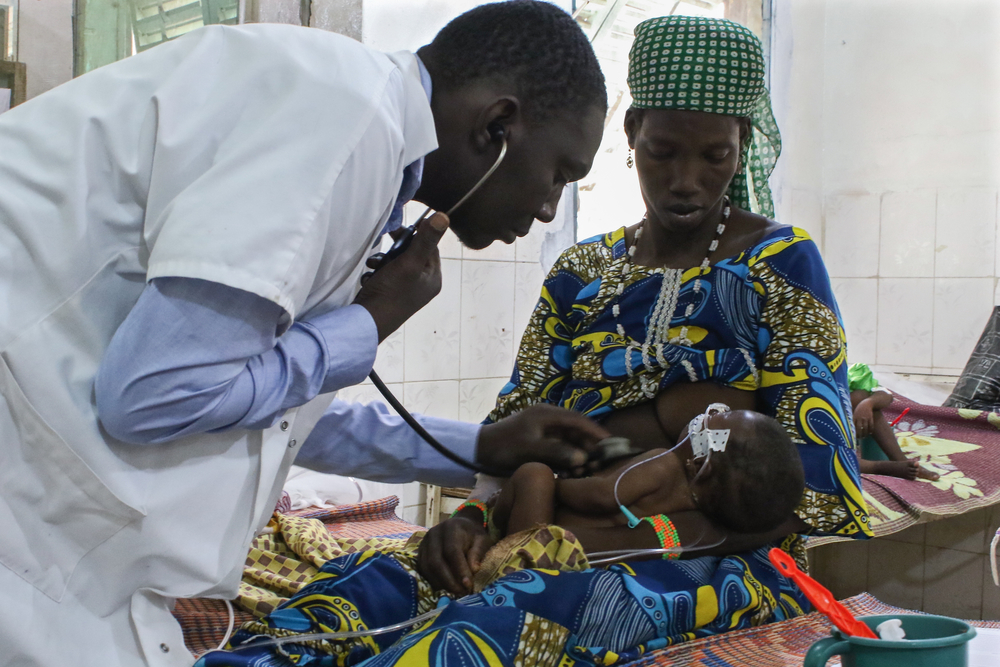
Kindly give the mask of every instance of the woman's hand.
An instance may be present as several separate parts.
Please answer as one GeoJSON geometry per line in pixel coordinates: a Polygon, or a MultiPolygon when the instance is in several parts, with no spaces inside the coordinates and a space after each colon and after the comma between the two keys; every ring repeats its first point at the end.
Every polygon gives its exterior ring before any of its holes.
{"type": "Polygon", "coordinates": [[[872,434],[874,427],[874,415],[871,403],[867,398],[858,404],[854,411],[854,421],[857,438],[862,438],[872,434]]]}
{"type": "MultiPolygon", "coordinates": [[[[484,554],[493,544],[479,517],[469,518],[460,514],[430,528],[420,545],[418,553],[417,568],[420,574],[425,577],[434,589],[444,589],[458,598],[473,593],[472,578],[480,567],[484,554]]],[[[471,510],[479,515],[478,510],[471,510]]]]}

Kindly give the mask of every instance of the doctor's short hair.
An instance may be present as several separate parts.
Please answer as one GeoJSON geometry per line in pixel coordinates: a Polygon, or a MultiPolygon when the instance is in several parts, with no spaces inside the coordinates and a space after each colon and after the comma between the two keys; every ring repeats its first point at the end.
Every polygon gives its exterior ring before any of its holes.
{"type": "Polygon", "coordinates": [[[604,76],[590,42],[574,19],[565,11],[552,3],[538,0],[509,0],[479,6],[455,18],[440,31],[429,46],[435,66],[434,85],[453,90],[475,80],[501,78],[516,82],[519,96],[529,115],[536,119],[545,119],[554,112],[584,110],[596,105],[607,111],[607,96],[604,76]]]}
{"type": "Polygon", "coordinates": [[[713,490],[698,505],[707,516],[729,530],[750,533],[768,532],[791,518],[802,497],[805,486],[804,470],[798,450],[783,426],[774,418],[763,416],[753,421],[748,439],[741,440],[731,437],[723,453],[711,455],[713,490]]]}

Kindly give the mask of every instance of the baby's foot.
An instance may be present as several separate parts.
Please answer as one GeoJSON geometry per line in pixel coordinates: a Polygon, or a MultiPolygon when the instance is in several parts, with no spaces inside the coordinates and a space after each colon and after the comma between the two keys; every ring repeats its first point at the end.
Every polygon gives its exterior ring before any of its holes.
{"type": "Polygon", "coordinates": [[[923,479],[931,481],[936,481],[939,479],[940,475],[916,463],[916,461],[911,462],[916,464],[917,470],[917,477],[923,479]]]}
{"type": "Polygon", "coordinates": [[[875,474],[897,477],[910,480],[914,480],[920,478],[933,481],[938,479],[939,475],[919,465],[918,461],[914,460],[905,460],[901,461],[878,461],[870,462],[872,466],[872,472],[875,474]]]}

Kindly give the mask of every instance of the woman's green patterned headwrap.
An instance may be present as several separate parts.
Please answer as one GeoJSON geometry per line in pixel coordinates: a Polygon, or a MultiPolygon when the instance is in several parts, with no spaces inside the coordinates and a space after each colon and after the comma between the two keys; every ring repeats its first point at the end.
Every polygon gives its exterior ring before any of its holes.
{"type": "Polygon", "coordinates": [[[648,20],[636,26],[634,43],[630,52],[628,81],[635,109],[683,109],[751,118],[753,128],[743,161],[746,170],[735,175],[727,193],[733,204],[743,209],[756,211],[768,217],[774,216],[771,194],[767,181],[780,152],[780,135],[772,113],[769,96],[764,83],[765,68],[761,43],[750,30],[730,20],[682,16],[667,16],[648,20]]]}

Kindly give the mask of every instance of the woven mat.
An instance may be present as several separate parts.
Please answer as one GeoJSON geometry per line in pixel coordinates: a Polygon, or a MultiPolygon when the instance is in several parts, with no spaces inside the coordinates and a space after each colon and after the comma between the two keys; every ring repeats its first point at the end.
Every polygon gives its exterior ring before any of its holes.
{"type": "MultiPolygon", "coordinates": [[[[913,481],[880,475],[863,475],[863,489],[876,537],[891,534],[914,525],[961,514],[1000,502],[1000,413],[922,405],[897,395],[893,403],[882,412],[889,421],[895,420],[907,407],[910,411],[893,427],[900,445],[909,458],[919,458],[922,464],[940,474],[939,481],[917,480],[913,481]]],[[[811,538],[807,543],[810,548],[845,538],[811,538]]]]}
{"type": "MultiPolygon", "coordinates": [[[[824,617],[816,612],[798,618],[746,630],[733,632],[697,640],[655,652],[628,664],[628,667],[667,665],[674,667],[801,667],[805,654],[813,643],[830,634],[831,623],[824,617]]],[[[865,592],[841,602],[855,615],[915,613],[885,604],[865,592]]],[[[1000,628],[1000,622],[980,621],[968,621],[972,626],[981,627],[1000,628]]]]}
{"type": "MultiPolygon", "coordinates": [[[[296,516],[321,520],[336,537],[354,538],[383,537],[407,537],[419,527],[399,519],[394,513],[400,500],[394,495],[378,500],[330,508],[310,508],[285,512],[296,516]]],[[[175,605],[174,615],[182,627],[186,646],[196,657],[220,644],[228,628],[229,612],[224,601],[211,599],[179,599],[175,605]]],[[[236,607],[234,611],[236,628],[253,618],[251,614],[236,607]]]]}

